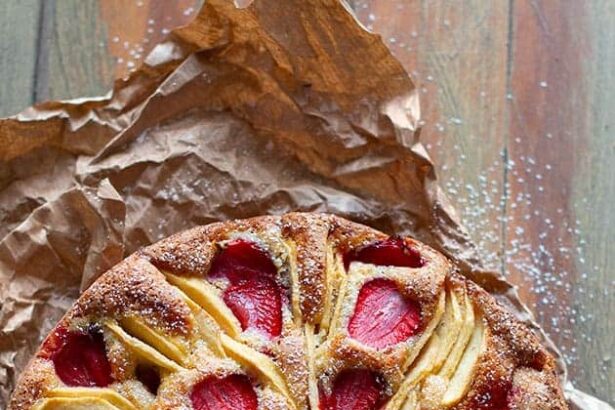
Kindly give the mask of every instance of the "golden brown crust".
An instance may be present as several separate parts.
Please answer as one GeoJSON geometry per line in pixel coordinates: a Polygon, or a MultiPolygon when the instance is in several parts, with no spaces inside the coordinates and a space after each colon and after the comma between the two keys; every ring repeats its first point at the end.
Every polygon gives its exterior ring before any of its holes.
{"type": "Polygon", "coordinates": [[[295,256],[295,264],[299,284],[301,313],[303,321],[310,323],[317,323],[322,319],[326,289],[326,256],[329,233],[331,229],[331,218],[325,215],[309,216],[305,214],[295,213],[282,216],[283,235],[293,245],[295,256]]]}
{"type": "Polygon", "coordinates": [[[16,410],[29,409],[33,406],[36,401],[45,396],[46,393],[58,384],[52,364],[48,361],[36,357],[31,360],[26,369],[21,375],[18,383],[12,395],[8,408],[16,410]]]}
{"type": "Polygon", "coordinates": [[[334,245],[342,251],[358,248],[373,241],[385,239],[389,236],[372,228],[338,217],[332,217],[331,222],[331,238],[334,242],[334,245]]]}
{"type": "Polygon", "coordinates": [[[214,243],[209,240],[207,230],[211,231],[223,225],[218,223],[210,225],[206,227],[198,227],[173,235],[139,251],[138,254],[149,260],[153,265],[162,270],[166,270],[176,274],[180,274],[204,276],[207,272],[216,249],[214,243]]]}
{"type": "Polygon", "coordinates": [[[472,282],[465,280],[468,291],[488,330],[487,347],[481,356],[480,364],[475,373],[474,381],[465,399],[455,407],[456,410],[487,409],[491,408],[486,403],[491,396],[503,392],[507,393],[506,401],[511,409],[538,409],[542,410],[567,408],[555,369],[556,367],[554,359],[541,344],[537,336],[525,325],[517,319],[484,290],[472,282]]]}
{"type": "Polygon", "coordinates": [[[514,372],[512,388],[512,394],[509,406],[511,410],[563,410],[568,408],[562,397],[561,388],[555,375],[550,372],[547,373],[546,370],[540,371],[533,369],[521,367],[514,372]]]}
{"type": "MultiPolygon", "coordinates": [[[[329,390],[336,377],[343,369],[366,368],[378,373],[384,381],[384,396],[392,399],[388,410],[396,410],[418,398],[420,408],[495,409],[493,396],[511,409],[566,409],[553,358],[530,329],[508,312],[482,288],[455,273],[452,264],[438,252],[411,238],[403,238],[407,245],[419,252],[424,262],[421,268],[399,268],[354,262],[346,270],[342,262],[343,254],[388,236],[371,228],[328,214],[291,213],[281,216],[268,216],[208,225],[182,232],[141,250],[107,272],[86,291],[55,329],[82,329],[93,324],[103,330],[107,356],[111,364],[114,382],[108,389],[139,403],[140,407],[160,410],[191,406],[188,397],[194,383],[210,375],[243,374],[254,380],[259,398],[259,409],[306,409],[315,402],[314,388],[329,390]],[[278,269],[278,281],[288,302],[283,306],[283,330],[280,338],[269,340],[241,331],[237,321],[224,306],[221,295],[227,285],[216,283],[209,287],[207,276],[212,260],[227,241],[240,237],[255,241],[268,252],[278,269]],[[394,281],[402,295],[418,303],[422,309],[419,334],[385,349],[374,349],[351,338],[347,329],[362,285],[375,278],[384,278],[394,281]],[[418,375],[414,370],[423,364],[420,359],[433,350],[437,338],[446,337],[440,326],[455,315],[461,315],[455,323],[461,323],[465,316],[471,328],[484,327],[480,355],[472,370],[471,382],[461,398],[445,406],[440,402],[453,376],[441,372],[442,360],[418,375]],[[149,394],[134,378],[137,365],[145,360],[164,367],[162,383],[157,395],[149,394]],[[473,312],[463,311],[466,300],[473,312]],[[128,391],[139,391],[133,398],[128,391]]],[[[53,332],[37,355],[23,372],[10,402],[8,409],[30,409],[58,388],[65,387],[56,375],[47,351],[53,347],[53,332]]],[[[457,355],[461,357],[472,332],[469,327],[466,339],[442,343],[451,355],[457,343],[457,355]]],[[[447,365],[454,371],[457,363],[447,365]]]]}
{"type": "Polygon", "coordinates": [[[91,316],[98,317],[102,316],[119,318],[134,315],[139,316],[151,325],[165,330],[173,334],[186,334],[191,330],[190,310],[181,299],[175,288],[168,284],[161,273],[152,265],[142,258],[131,256],[110,270],[92,285],[80,298],[75,305],[69,317],[77,318],[91,316]]]}

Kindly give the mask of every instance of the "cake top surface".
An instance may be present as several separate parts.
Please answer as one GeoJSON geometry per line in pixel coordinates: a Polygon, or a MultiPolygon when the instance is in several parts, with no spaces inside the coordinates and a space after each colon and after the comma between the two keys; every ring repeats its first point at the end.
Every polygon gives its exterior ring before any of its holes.
{"type": "Polygon", "coordinates": [[[132,255],[100,277],[80,298],[45,340],[22,375],[8,409],[257,409],[385,410],[406,409],[567,409],[555,371],[555,361],[532,332],[480,287],[459,275],[452,263],[436,251],[412,238],[389,236],[368,227],[328,214],[295,213],[210,224],[173,235],[132,255]]]}

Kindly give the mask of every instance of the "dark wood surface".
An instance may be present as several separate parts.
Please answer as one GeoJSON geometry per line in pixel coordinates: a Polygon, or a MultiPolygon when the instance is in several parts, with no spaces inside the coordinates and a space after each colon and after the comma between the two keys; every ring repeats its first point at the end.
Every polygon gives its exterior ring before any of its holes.
{"type": "MultiPolygon", "coordinates": [[[[526,0],[353,0],[353,5],[362,23],[379,33],[411,74],[421,90],[424,125],[423,138],[438,167],[443,184],[480,247],[489,267],[504,272],[519,288],[540,321],[566,353],[575,385],[608,401],[615,402],[615,372],[612,359],[615,343],[615,297],[615,218],[610,214],[615,208],[615,134],[615,0],[546,1],[526,0]]],[[[138,65],[150,49],[173,28],[189,21],[199,8],[200,0],[1,0],[0,9],[0,116],[13,114],[37,101],[99,95],[108,92],[114,80],[138,65]]]]}

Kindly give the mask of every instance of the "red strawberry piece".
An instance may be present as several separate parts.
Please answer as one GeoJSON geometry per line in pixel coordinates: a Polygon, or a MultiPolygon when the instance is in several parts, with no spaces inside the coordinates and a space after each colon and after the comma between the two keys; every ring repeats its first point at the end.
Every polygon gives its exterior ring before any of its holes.
{"type": "Polygon", "coordinates": [[[56,373],[63,382],[70,386],[93,387],[105,387],[112,383],[111,368],[107,358],[103,335],[101,329],[91,326],[87,331],[73,331],[61,330],[55,333],[53,338],[48,339],[43,354],[48,354],[54,364],[56,373]]]}
{"type": "Polygon", "coordinates": [[[320,410],[376,410],[380,401],[381,391],[376,374],[364,369],[356,369],[343,372],[336,379],[330,396],[326,396],[321,390],[320,394],[320,410]]]}
{"type": "Polygon", "coordinates": [[[220,378],[211,377],[204,380],[195,385],[191,394],[192,405],[195,410],[257,410],[257,396],[249,380],[246,376],[238,375],[232,375],[220,379],[220,378]]]}
{"type": "Polygon", "coordinates": [[[264,277],[259,279],[245,280],[238,283],[227,288],[224,294],[224,301],[238,319],[241,325],[243,330],[255,329],[269,338],[277,337],[281,334],[282,326],[282,304],[281,289],[274,280],[264,277]]]}
{"type": "Polygon", "coordinates": [[[275,280],[277,274],[277,270],[268,253],[256,244],[242,239],[232,241],[215,256],[208,277],[213,278],[225,278],[231,283],[224,293],[224,300],[240,322],[243,330],[255,329],[269,338],[280,336],[282,327],[282,290],[275,280]]]}
{"type": "Polygon", "coordinates": [[[377,349],[384,348],[406,340],[417,332],[421,318],[420,306],[402,295],[393,281],[386,279],[374,279],[363,286],[359,293],[354,313],[348,325],[348,329],[350,336],[362,343],[377,349]]]}
{"type": "Polygon", "coordinates": [[[264,276],[273,278],[277,274],[277,270],[268,253],[256,244],[242,239],[238,239],[232,241],[215,256],[208,274],[209,278],[226,278],[232,283],[236,283],[240,281],[264,276]]]}
{"type": "Polygon", "coordinates": [[[158,370],[154,367],[147,365],[139,364],[136,369],[136,377],[152,394],[156,395],[161,382],[160,374],[158,370]]]}
{"type": "Polygon", "coordinates": [[[70,333],[67,328],[62,326],[57,328],[47,336],[42,345],[39,355],[42,358],[47,359],[51,359],[54,354],[63,346],[68,335],[70,333]]]}
{"type": "Polygon", "coordinates": [[[351,262],[356,261],[383,266],[391,266],[417,268],[424,266],[424,261],[417,250],[412,248],[401,238],[392,237],[385,240],[377,241],[345,254],[344,261],[347,270],[351,262]]]}
{"type": "Polygon", "coordinates": [[[511,383],[500,380],[494,380],[490,385],[488,391],[475,396],[474,408],[484,410],[510,410],[510,401],[514,400],[514,388],[512,388],[511,383]]]}

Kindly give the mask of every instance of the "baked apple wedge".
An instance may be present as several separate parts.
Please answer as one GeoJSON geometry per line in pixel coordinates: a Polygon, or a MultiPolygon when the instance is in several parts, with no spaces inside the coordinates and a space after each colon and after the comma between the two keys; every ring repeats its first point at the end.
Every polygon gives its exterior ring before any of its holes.
{"type": "Polygon", "coordinates": [[[415,362],[408,371],[403,384],[387,404],[386,410],[395,410],[401,408],[403,403],[411,399],[416,400],[416,390],[424,379],[440,370],[460,335],[460,330],[464,322],[464,309],[459,301],[465,299],[465,288],[464,283],[450,279],[447,281],[445,310],[440,321],[415,362]]]}
{"type": "MultiPolygon", "coordinates": [[[[133,404],[117,392],[111,389],[103,388],[56,388],[49,392],[48,397],[56,399],[55,403],[61,404],[63,400],[66,404],[62,405],[67,408],[72,408],[75,399],[82,399],[87,398],[95,401],[104,402],[106,403],[103,405],[111,405],[122,410],[138,410],[133,404]]],[[[48,404],[49,408],[55,408],[50,404],[48,404]]]]}
{"type": "Polygon", "coordinates": [[[75,397],[71,398],[55,397],[53,398],[48,398],[44,399],[33,408],[35,410],[124,410],[122,407],[118,407],[106,400],[101,398],[87,397],[75,397]]]}
{"type": "Polygon", "coordinates": [[[163,272],[170,283],[176,286],[186,294],[190,298],[216,320],[219,325],[226,333],[232,337],[238,337],[241,332],[241,326],[238,320],[228,306],[224,303],[219,290],[207,282],[195,277],[184,277],[172,274],[168,272],[163,272]]]}
{"type": "Polygon", "coordinates": [[[446,390],[442,399],[442,405],[448,407],[458,402],[464,397],[473,381],[473,375],[475,371],[481,355],[484,350],[485,331],[481,318],[478,318],[472,332],[471,337],[459,362],[449,382],[446,390]]]}

